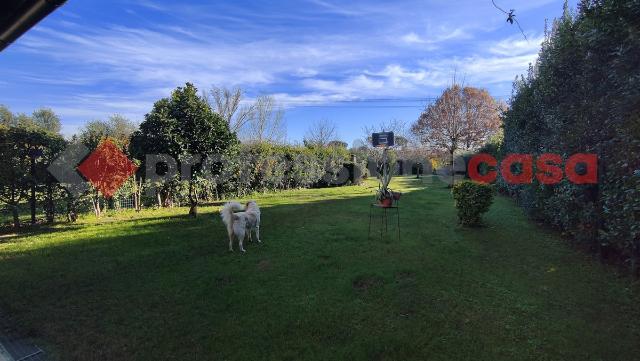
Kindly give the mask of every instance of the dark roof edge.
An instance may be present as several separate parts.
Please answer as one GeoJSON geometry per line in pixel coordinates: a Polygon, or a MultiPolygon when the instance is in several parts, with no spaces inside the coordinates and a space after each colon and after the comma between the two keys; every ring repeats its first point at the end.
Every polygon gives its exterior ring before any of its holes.
{"type": "Polygon", "coordinates": [[[0,52],[8,46],[40,21],[66,2],[66,0],[27,0],[14,13],[10,15],[7,22],[0,25],[0,52]]]}

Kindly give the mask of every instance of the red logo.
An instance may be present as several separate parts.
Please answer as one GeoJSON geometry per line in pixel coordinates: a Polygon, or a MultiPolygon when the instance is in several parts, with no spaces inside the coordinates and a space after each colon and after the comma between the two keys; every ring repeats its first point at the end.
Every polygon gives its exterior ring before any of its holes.
{"type": "MultiPolygon", "coordinates": [[[[563,174],[562,164],[563,160],[561,156],[556,154],[547,153],[541,155],[535,160],[536,170],[535,177],[541,184],[558,184],[566,174],[567,179],[575,184],[596,184],[598,180],[598,155],[581,153],[573,155],[566,160],[563,174]],[[583,171],[577,170],[580,165],[583,171]]],[[[502,161],[499,167],[497,161],[492,155],[482,153],[471,158],[468,164],[468,174],[471,179],[479,182],[488,183],[495,182],[499,172],[494,168],[499,168],[502,178],[509,184],[531,184],[534,176],[534,156],[527,154],[509,154],[502,161]],[[490,168],[485,174],[481,174],[478,167],[483,164],[490,168]],[[519,171],[515,173],[512,166],[519,165],[519,171]]]]}
{"type": "Polygon", "coordinates": [[[97,189],[107,198],[111,198],[127,179],[137,171],[138,167],[126,157],[126,156],[111,140],[104,140],[78,167],[79,172],[97,189]]]}

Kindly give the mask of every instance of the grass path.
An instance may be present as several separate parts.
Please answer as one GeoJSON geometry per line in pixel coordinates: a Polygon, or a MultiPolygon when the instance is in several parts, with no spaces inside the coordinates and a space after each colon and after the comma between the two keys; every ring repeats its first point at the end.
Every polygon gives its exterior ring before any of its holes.
{"type": "Polygon", "coordinates": [[[161,210],[119,214],[96,221],[88,216],[76,225],[61,225],[47,233],[0,238],[0,307],[14,315],[14,321],[28,334],[41,340],[62,360],[297,360],[306,359],[329,360],[631,360],[640,358],[640,297],[633,294],[626,279],[617,279],[611,271],[566,246],[557,236],[534,227],[508,199],[498,198],[485,218],[485,228],[469,230],[458,227],[450,193],[441,186],[402,177],[393,187],[405,192],[402,201],[402,241],[374,238],[367,242],[368,206],[372,199],[372,188],[364,186],[293,191],[257,197],[263,209],[263,245],[248,244],[246,254],[228,253],[224,232],[215,207],[205,207],[197,220],[187,218],[185,209],[161,210]]]}

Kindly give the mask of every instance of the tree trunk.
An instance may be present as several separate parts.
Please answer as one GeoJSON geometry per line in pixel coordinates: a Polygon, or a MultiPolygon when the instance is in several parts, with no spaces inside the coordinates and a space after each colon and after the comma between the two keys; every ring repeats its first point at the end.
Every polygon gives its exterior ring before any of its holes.
{"type": "Polygon", "coordinates": [[[55,204],[53,200],[53,186],[49,181],[47,184],[47,190],[45,204],[46,204],[45,209],[46,207],[46,217],[47,223],[53,223],[55,219],[55,204]]]}
{"type": "Polygon", "coordinates": [[[36,207],[37,209],[36,201],[35,190],[35,186],[32,185],[30,193],[30,206],[31,220],[31,224],[36,224],[36,207]]]}
{"type": "Polygon", "coordinates": [[[13,219],[13,223],[15,228],[19,228],[20,226],[20,222],[18,209],[18,205],[16,204],[15,204],[11,206],[13,219]]]}
{"type": "Polygon", "coordinates": [[[192,183],[190,181],[189,188],[189,199],[190,205],[189,216],[194,218],[197,217],[198,208],[198,199],[196,194],[195,193],[194,188],[192,183]]]}
{"type": "Polygon", "coordinates": [[[174,206],[174,200],[173,193],[171,190],[167,190],[164,197],[165,197],[163,201],[163,207],[168,208],[173,208],[174,206]]]}
{"type": "Polygon", "coordinates": [[[31,167],[30,171],[31,175],[30,194],[30,201],[31,221],[31,225],[36,223],[36,191],[35,168],[35,156],[31,156],[31,167]]]}
{"type": "Polygon", "coordinates": [[[632,279],[635,279],[638,275],[637,263],[638,255],[638,251],[636,246],[636,242],[634,239],[632,242],[632,249],[631,253],[630,264],[632,279]]]}
{"type": "Polygon", "coordinates": [[[99,218],[101,216],[101,212],[100,199],[97,191],[96,190],[92,198],[92,202],[95,216],[99,218]]]}
{"type": "Polygon", "coordinates": [[[68,221],[72,223],[77,221],[77,215],[75,207],[75,202],[73,198],[69,195],[67,199],[67,215],[68,221]]]}
{"type": "Polygon", "coordinates": [[[189,216],[194,218],[197,217],[198,209],[198,205],[196,204],[191,204],[189,212],[189,216]]]}
{"type": "Polygon", "coordinates": [[[136,212],[142,211],[141,210],[141,202],[142,182],[142,178],[139,179],[139,181],[134,178],[135,187],[134,196],[134,204],[136,212]]]}
{"type": "Polygon", "coordinates": [[[454,152],[456,151],[452,151],[450,152],[451,158],[450,156],[451,164],[451,183],[450,187],[453,187],[455,182],[455,178],[454,161],[454,152]]]}

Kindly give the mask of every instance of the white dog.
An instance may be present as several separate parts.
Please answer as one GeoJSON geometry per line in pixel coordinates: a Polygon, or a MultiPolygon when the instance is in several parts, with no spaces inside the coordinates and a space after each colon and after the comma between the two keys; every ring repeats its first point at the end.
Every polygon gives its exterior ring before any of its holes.
{"type": "Polygon", "coordinates": [[[244,208],[240,203],[234,202],[226,203],[221,211],[221,216],[224,223],[226,225],[229,239],[229,250],[233,252],[233,239],[235,235],[239,242],[239,247],[242,252],[246,252],[243,246],[243,241],[248,234],[249,241],[253,241],[252,236],[252,231],[255,231],[256,237],[258,242],[261,242],[259,233],[260,225],[260,209],[255,201],[249,201],[244,208]],[[243,211],[241,212],[235,213],[235,211],[243,211]]]}

